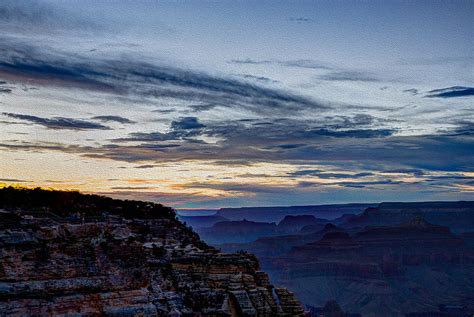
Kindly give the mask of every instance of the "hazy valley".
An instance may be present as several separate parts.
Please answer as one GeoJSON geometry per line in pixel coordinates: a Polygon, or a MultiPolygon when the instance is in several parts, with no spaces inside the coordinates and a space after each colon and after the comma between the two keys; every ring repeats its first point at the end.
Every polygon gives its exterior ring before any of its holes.
{"type": "Polygon", "coordinates": [[[191,217],[184,217],[206,241],[227,252],[242,250],[255,254],[260,259],[263,269],[268,272],[273,280],[292,289],[305,304],[320,308],[329,300],[336,300],[345,311],[375,316],[382,310],[388,315],[401,316],[411,313],[441,313],[443,305],[455,305],[462,315],[474,310],[473,302],[474,286],[474,251],[473,247],[474,221],[474,202],[423,202],[419,203],[386,203],[345,207],[345,205],[286,208],[252,208],[250,213],[237,208],[231,220],[221,218],[227,213],[218,211],[216,215],[197,218],[195,223],[191,217]],[[287,210],[287,216],[271,214],[272,210],[287,210]],[[302,215],[297,214],[304,210],[302,215]]]}

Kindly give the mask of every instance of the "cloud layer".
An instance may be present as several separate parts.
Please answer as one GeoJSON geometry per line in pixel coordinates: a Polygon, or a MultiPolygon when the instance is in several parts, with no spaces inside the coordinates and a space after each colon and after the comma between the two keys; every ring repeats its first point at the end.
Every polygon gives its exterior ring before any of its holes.
{"type": "Polygon", "coordinates": [[[69,118],[59,117],[49,118],[45,118],[29,115],[9,113],[1,113],[5,116],[15,119],[26,121],[35,124],[41,125],[47,128],[52,129],[60,129],[83,130],[107,130],[111,128],[94,122],[69,118]]]}
{"type": "Polygon", "coordinates": [[[41,85],[46,85],[85,89],[122,95],[127,95],[131,94],[145,98],[165,98],[210,104],[217,104],[223,107],[245,109],[258,113],[273,113],[281,111],[299,111],[307,109],[326,109],[327,106],[308,98],[284,91],[259,86],[233,79],[213,76],[200,72],[142,62],[130,57],[119,60],[93,60],[79,57],[67,58],[57,51],[41,49],[3,38],[4,43],[0,49],[0,76],[17,81],[29,81],[41,85]]]}
{"type": "Polygon", "coordinates": [[[457,86],[453,86],[453,87],[444,88],[440,89],[437,89],[429,91],[427,97],[434,98],[450,98],[463,97],[474,96],[474,88],[470,87],[457,86]]]}
{"type": "Polygon", "coordinates": [[[365,24],[353,19],[362,16],[345,10],[295,10],[275,4],[284,14],[278,15],[256,3],[252,15],[237,5],[215,13],[208,3],[200,3],[198,11],[208,15],[203,19],[189,2],[174,13],[157,1],[157,10],[150,10],[142,3],[76,2],[72,3],[15,1],[0,2],[0,27],[5,31],[0,37],[0,104],[3,113],[0,122],[0,152],[7,162],[4,180],[73,188],[135,198],[156,199],[178,204],[209,202],[216,204],[286,204],[388,199],[459,199],[474,191],[473,177],[474,119],[470,100],[473,95],[472,75],[467,72],[473,60],[464,48],[465,40],[454,46],[451,40],[466,38],[465,34],[447,35],[445,29],[467,29],[456,26],[462,17],[458,14],[441,29],[430,27],[431,35],[425,32],[404,37],[406,30],[423,28],[408,10],[390,10],[388,17],[401,23],[386,24],[379,9],[365,24]]]}

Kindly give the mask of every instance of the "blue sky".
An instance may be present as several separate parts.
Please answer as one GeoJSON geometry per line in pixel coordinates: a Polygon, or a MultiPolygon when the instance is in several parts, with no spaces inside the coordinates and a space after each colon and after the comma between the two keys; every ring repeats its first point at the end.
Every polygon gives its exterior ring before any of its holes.
{"type": "Polygon", "coordinates": [[[157,200],[178,207],[208,207],[254,205],[290,205],[365,201],[469,199],[474,189],[473,103],[474,45],[472,39],[474,5],[471,1],[85,1],[3,1],[0,5],[0,101],[0,157],[5,167],[1,169],[0,182],[98,192],[121,197],[157,200]]]}

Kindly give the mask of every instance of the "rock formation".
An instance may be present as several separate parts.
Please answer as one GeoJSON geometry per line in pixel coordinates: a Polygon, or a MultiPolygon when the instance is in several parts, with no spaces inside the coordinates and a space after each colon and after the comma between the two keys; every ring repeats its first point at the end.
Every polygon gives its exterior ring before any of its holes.
{"type": "Polygon", "coordinates": [[[57,315],[98,316],[102,315],[123,316],[305,316],[299,301],[288,290],[272,286],[266,273],[259,270],[259,264],[255,256],[245,253],[224,254],[202,242],[196,234],[177,220],[172,212],[164,207],[150,203],[111,200],[107,198],[44,191],[0,189],[0,257],[0,311],[2,316],[50,316],[57,315]],[[101,206],[105,210],[101,213],[97,213],[101,206]]]}
{"type": "Polygon", "coordinates": [[[322,306],[329,298],[333,298],[345,310],[361,313],[365,316],[379,316],[382,309],[390,316],[403,316],[409,313],[420,313],[436,311],[439,305],[446,304],[462,306],[469,312],[474,311],[474,306],[471,299],[474,291],[474,250],[465,243],[459,236],[455,235],[447,227],[431,224],[419,216],[398,225],[382,226],[371,226],[354,233],[337,230],[327,232],[322,238],[316,241],[293,247],[286,255],[274,257],[261,257],[262,265],[278,283],[288,286],[306,303],[312,306],[322,306]]]}

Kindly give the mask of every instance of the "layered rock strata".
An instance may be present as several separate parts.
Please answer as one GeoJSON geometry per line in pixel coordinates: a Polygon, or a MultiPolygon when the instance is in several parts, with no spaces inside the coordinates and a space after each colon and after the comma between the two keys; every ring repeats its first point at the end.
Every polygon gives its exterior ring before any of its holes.
{"type": "Polygon", "coordinates": [[[105,217],[101,219],[70,221],[63,218],[37,217],[20,210],[13,212],[3,210],[0,217],[0,316],[55,316],[59,315],[90,316],[135,316],[305,316],[298,300],[287,290],[273,288],[266,273],[259,271],[259,263],[254,256],[246,253],[224,254],[206,245],[190,230],[173,218],[167,217],[151,219],[128,219],[120,217],[105,217]]]}

